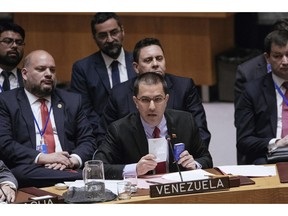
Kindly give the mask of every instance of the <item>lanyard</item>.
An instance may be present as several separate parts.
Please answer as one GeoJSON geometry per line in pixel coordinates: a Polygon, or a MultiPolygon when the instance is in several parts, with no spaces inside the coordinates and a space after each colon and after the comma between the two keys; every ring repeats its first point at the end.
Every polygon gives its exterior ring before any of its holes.
{"type": "Polygon", "coordinates": [[[50,115],[52,108],[52,104],[51,104],[48,114],[45,124],[44,128],[42,129],[44,130],[40,130],[39,124],[38,123],[34,115],[33,113],[34,122],[36,123],[36,125],[38,130],[41,137],[42,140],[42,138],[45,133],[50,117],[50,115]]]}
{"type": "Polygon", "coordinates": [[[288,107],[288,100],[283,93],[278,85],[274,82],[274,84],[276,89],[283,99],[283,100],[288,107]]]}

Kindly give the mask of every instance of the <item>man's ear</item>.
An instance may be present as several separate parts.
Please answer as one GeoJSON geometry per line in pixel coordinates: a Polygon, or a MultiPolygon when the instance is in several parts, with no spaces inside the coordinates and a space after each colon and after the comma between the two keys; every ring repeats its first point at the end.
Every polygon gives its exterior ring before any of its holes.
{"type": "Polygon", "coordinates": [[[132,63],[133,65],[134,71],[138,74],[139,74],[138,67],[138,63],[134,62],[132,63]]]}
{"type": "Polygon", "coordinates": [[[269,61],[270,55],[266,52],[264,52],[264,56],[266,60],[266,63],[269,64],[270,62],[269,61]]]}
{"type": "Polygon", "coordinates": [[[137,109],[138,109],[138,105],[137,101],[138,99],[134,96],[133,95],[133,100],[135,104],[137,109]]]}

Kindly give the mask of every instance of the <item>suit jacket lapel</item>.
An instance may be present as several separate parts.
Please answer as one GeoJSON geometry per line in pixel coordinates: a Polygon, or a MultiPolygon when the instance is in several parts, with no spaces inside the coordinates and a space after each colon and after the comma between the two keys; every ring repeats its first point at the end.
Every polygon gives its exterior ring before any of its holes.
{"type": "Polygon", "coordinates": [[[94,64],[95,70],[98,74],[102,81],[105,88],[106,88],[107,92],[110,92],[111,90],[111,88],[110,83],[106,66],[103,58],[100,51],[96,53],[94,64]]]}
{"type": "MultiPolygon", "coordinates": [[[[167,125],[168,135],[170,136],[172,148],[173,148],[175,143],[177,143],[177,130],[175,126],[173,115],[171,115],[170,116],[169,111],[166,110],[164,114],[166,119],[167,125]]],[[[173,152],[171,152],[170,146],[169,148],[169,159],[170,163],[169,163],[171,167],[173,160],[174,162],[173,152]]]]}
{"type": "Polygon", "coordinates": [[[55,124],[57,129],[57,132],[59,139],[61,145],[63,150],[66,149],[64,139],[65,130],[64,125],[65,120],[64,117],[65,114],[64,113],[65,105],[61,99],[57,94],[57,89],[52,95],[51,99],[52,103],[53,112],[55,124]]]}
{"type": "Polygon", "coordinates": [[[34,119],[32,110],[28,99],[25,93],[24,88],[19,88],[19,92],[18,93],[17,98],[21,112],[25,122],[26,122],[28,132],[31,139],[32,145],[33,148],[36,149],[36,140],[35,125],[33,119],[34,119]]]}
{"type": "Polygon", "coordinates": [[[267,75],[266,78],[263,83],[263,91],[264,97],[266,101],[266,105],[268,106],[270,114],[271,114],[270,117],[271,124],[274,137],[276,137],[277,123],[277,105],[275,89],[274,84],[272,77],[272,73],[271,73],[267,75]]]}
{"type": "Polygon", "coordinates": [[[133,134],[136,145],[136,147],[140,153],[141,157],[144,155],[148,154],[148,143],[144,128],[141,121],[139,113],[136,113],[131,120],[131,125],[133,130],[133,134]]]}

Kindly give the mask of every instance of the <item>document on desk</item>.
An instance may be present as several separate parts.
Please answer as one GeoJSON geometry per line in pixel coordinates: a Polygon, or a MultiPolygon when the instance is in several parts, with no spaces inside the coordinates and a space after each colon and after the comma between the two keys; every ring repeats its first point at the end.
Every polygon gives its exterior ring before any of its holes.
{"type": "Polygon", "coordinates": [[[250,177],[260,177],[275,176],[276,174],[276,169],[275,165],[268,166],[260,165],[230,165],[228,166],[220,166],[216,167],[219,168],[223,173],[228,174],[245,176],[250,177]]]}
{"type": "MultiPolygon", "coordinates": [[[[196,169],[198,170],[183,171],[181,172],[183,179],[183,181],[192,181],[197,180],[206,179],[210,178],[208,176],[212,174],[206,171],[201,169],[196,169]]],[[[176,173],[171,173],[163,175],[162,178],[169,180],[176,181],[180,182],[181,180],[178,172],[174,172],[176,173]]]]}

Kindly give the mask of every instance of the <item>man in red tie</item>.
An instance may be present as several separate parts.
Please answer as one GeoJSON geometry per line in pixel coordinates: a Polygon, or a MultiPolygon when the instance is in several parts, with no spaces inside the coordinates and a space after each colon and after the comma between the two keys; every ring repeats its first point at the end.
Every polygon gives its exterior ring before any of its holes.
{"type": "Polygon", "coordinates": [[[90,160],[95,150],[93,146],[95,142],[91,127],[87,118],[82,109],[81,100],[80,95],[56,88],[56,65],[53,57],[47,52],[43,50],[37,50],[32,52],[25,57],[22,70],[22,74],[24,83],[24,88],[19,88],[4,92],[0,94],[0,157],[18,180],[19,187],[42,187],[54,185],[55,183],[82,179],[82,167],[85,161],[90,160]]]}
{"type": "MultiPolygon", "coordinates": [[[[235,123],[237,130],[237,150],[246,157],[246,164],[264,164],[268,163],[267,154],[281,147],[288,147],[287,120],[287,111],[288,99],[286,95],[286,89],[283,85],[288,79],[288,31],[283,31],[277,30],[268,34],[265,39],[264,48],[266,61],[271,65],[271,73],[267,74],[259,79],[253,80],[247,83],[243,92],[235,108],[235,123]]],[[[280,158],[279,160],[273,162],[280,162],[280,158]]],[[[288,161],[288,157],[286,157],[286,161],[288,161]]]]}
{"type": "Polygon", "coordinates": [[[103,160],[105,168],[105,177],[110,178],[121,179],[123,174],[130,173],[135,173],[139,176],[151,173],[157,166],[157,156],[149,152],[148,140],[158,137],[164,139],[168,153],[167,158],[168,170],[159,172],[176,172],[177,168],[176,163],[178,163],[181,170],[187,170],[203,168],[211,168],[213,165],[211,156],[206,146],[200,137],[199,132],[192,114],[184,111],[166,109],[167,103],[169,99],[167,84],[162,75],[152,72],[147,72],[138,76],[134,84],[134,94],[133,99],[138,111],[130,114],[125,117],[114,122],[108,127],[107,133],[103,142],[98,148],[95,154],[95,159],[103,160]],[[185,149],[180,155],[180,159],[175,162],[172,151],[168,151],[169,147],[165,138],[168,134],[171,138],[171,145],[178,143],[185,143],[185,149]]]}

